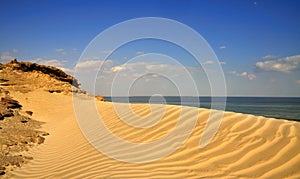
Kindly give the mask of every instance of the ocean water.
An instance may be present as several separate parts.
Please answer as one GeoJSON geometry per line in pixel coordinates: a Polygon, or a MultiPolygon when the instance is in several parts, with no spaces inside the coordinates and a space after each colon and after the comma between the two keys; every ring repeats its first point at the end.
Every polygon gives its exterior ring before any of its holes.
{"type": "Polygon", "coordinates": [[[222,102],[226,101],[226,105],[225,110],[230,111],[261,116],[300,121],[300,98],[292,97],[229,97],[225,98],[221,97],[213,97],[215,98],[207,97],[192,97],[184,96],[186,97],[171,96],[167,96],[163,97],[157,96],[152,97],[146,96],[134,96],[130,97],[104,97],[108,101],[128,103],[150,103],[165,104],[178,105],[198,107],[207,108],[211,108],[212,101],[214,101],[213,108],[218,109],[222,109],[222,102]]]}

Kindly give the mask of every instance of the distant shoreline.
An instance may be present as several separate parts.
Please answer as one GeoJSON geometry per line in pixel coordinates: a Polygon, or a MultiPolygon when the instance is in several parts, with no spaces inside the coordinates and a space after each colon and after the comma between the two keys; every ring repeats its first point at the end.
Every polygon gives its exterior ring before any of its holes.
{"type": "MultiPolygon", "coordinates": [[[[216,100],[216,106],[218,106],[218,99],[222,99],[226,98],[226,106],[225,110],[228,111],[246,114],[250,114],[258,116],[262,116],[270,118],[282,119],[300,122],[300,97],[226,97],[214,97],[216,100]]],[[[129,103],[148,103],[151,98],[151,104],[152,103],[177,105],[197,107],[204,108],[211,108],[211,97],[205,96],[196,97],[194,96],[164,96],[166,101],[164,103],[161,98],[157,97],[152,98],[150,96],[129,96],[129,103]]],[[[113,97],[105,96],[104,97],[107,101],[120,102],[127,102],[128,97],[122,96],[114,97],[114,101],[112,98],[113,97]]]]}

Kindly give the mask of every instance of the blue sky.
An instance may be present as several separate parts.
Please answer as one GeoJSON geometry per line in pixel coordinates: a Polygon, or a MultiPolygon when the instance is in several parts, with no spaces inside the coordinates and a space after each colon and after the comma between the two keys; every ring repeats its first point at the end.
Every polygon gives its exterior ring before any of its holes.
{"type": "MultiPolygon", "coordinates": [[[[0,56],[2,63],[14,57],[24,61],[32,61],[57,66],[63,68],[70,73],[77,67],[83,66],[88,69],[96,64],[95,59],[88,59],[84,62],[78,62],[80,55],[92,39],[101,32],[113,25],[133,18],[148,17],[163,17],[178,21],[191,27],[204,37],[216,54],[222,65],[226,80],[228,96],[300,96],[300,2],[296,1],[245,1],[173,1],[169,0],[159,1],[75,1],[68,0],[58,1],[40,1],[2,0],[0,4],[0,19],[2,23],[0,30],[0,56]]],[[[129,44],[110,56],[111,63],[106,67],[111,71],[128,59],[151,52],[166,53],[170,51],[176,57],[185,65],[190,68],[194,68],[189,56],[163,43],[148,41],[129,44]]],[[[110,86],[101,85],[98,92],[106,95],[110,86]]],[[[149,59],[145,64],[135,63],[140,69],[142,65],[158,65],[149,59]]],[[[209,95],[209,88],[200,90],[200,95],[209,95]]],[[[138,95],[150,95],[153,91],[138,91],[138,95]]],[[[136,71],[123,71],[127,76],[136,75],[136,71]]],[[[172,95],[170,91],[171,87],[166,87],[166,91],[161,93],[172,95]]],[[[84,85],[89,78],[84,76],[81,80],[84,85]]],[[[107,77],[102,84],[108,83],[111,77],[107,77]]],[[[205,79],[199,76],[200,81],[205,79]]],[[[153,86],[160,87],[159,83],[153,86]]],[[[208,86],[207,82],[202,83],[208,86]]]]}

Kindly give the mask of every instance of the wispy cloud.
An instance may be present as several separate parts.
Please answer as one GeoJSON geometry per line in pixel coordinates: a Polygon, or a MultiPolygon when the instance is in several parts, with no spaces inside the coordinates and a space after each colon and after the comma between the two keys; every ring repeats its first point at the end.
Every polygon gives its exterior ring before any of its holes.
{"type": "Polygon", "coordinates": [[[18,53],[20,51],[17,49],[13,49],[12,52],[14,53],[18,53]]]}
{"type": "Polygon", "coordinates": [[[137,55],[141,55],[145,54],[145,52],[139,51],[134,54],[136,55],[139,56],[137,55]]]}
{"type": "Polygon", "coordinates": [[[300,55],[294,55],[296,56],[291,56],[274,60],[270,60],[258,62],[256,63],[256,67],[261,70],[264,71],[271,71],[287,73],[294,71],[300,70],[300,55]]]}
{"type": "Polygon", "coordinates": [[[112,67],[110,71],[113,73],[118,72],[122,73],[126,73],[126,76],[130,76],[135,77],[140,76],[146,73],[156,74],[155,75],[151,77],[157,77],[157,74],[165,74],[166,76],[173,77],[182,75],[186,75],[187,73],[191,74],[197,72],[195,71],[199,71],[199,69],[192,67],[183,66],[172,64],[164,64],[153,62],[137,62],[133,63],[130,63],[112,67]]]}
{"type": "Polygon", "coordinates": [[[126,67],[124,66],[114,66],[116,67],[112,67],[111,70],[112,72],[116,72],[126,69],[126,67]]]}
{"type": "Polygon", "coordinates": [[[161,77],[163,78],[164,77],[160,75],[155,73],[152,73],[148,74],[141,77],[143,78],[145,82],[151,82],[153,79],[161,77]]]}
{"type": "Polygon", "coordinates": [[[75,68],[77,72],[94,72],[99,70],[100,66],[104,64],[105,65],[101,67],[104,67],[106,71],[112,66],[112,61],[110,60],[102,61],[104,60],[93,60],[78,62],[74,67],[70,68],[65,68],[62,60],[53,59],[49,59],[37,58],[38,59],[31,60],[31,62],[45,65],[49,66],[53,66],[58,68],[64,71],[64,72],[71,73],[75,72],[75,68]]]}
{"type": "MultiPolygon", "coordinates": [[[[189,91],[190,90],[194,91],[193,87],[202,81],[202,85],[204,83],[202,79],[206,80],[204,72],[200,68],[188,66],[183,66],[179,64],[175,63],[168,63],[170,62],[163,63],[160,61],[144,61],[136,60],[138,61],[130,62],[125,64],[119,65],[114,64],[109,70],[105,71],[102,70],[101,72],[97,74],[97,79],[99,84],[99,88],[105,93],[111,93],[111,89],[117,87],[118,95],[123,94],[122,90],[130,89],[132,84],[134,86],[132,94],[142,89],[141,93],[151,93],[152,90],[158,90],[164,92],[157,92],[161,94],[165,93],[167,94],[175,88],[189,91]]],[[[86,77],[82,76],[81,79],[87,79],[86,77]]],[[[90,75],[91,73],[86,74],[90,75]]]]}
{"type": "Polygon", "coordinates": [[[61,55],[66,55],[67,53],[65,49],[61,48],[58,48],[54,50],[61,55]]]}
{"type": "Polygon", "coordinates": [[[277,56],[271,55],[265,55],[267,56],[263,56],[262,59],[267,60],[275,59],[277,56]]]}
{"type": "Polygon", "coordinates": [[[14,58],[10,52],[1,52],[1,53],[0,57],[1,61],[5,62],[5,63],[10,61],[14,59],[12,58],[14,58]]]}
{"type": "Polygon", "coordinates": [[[225,49],[226,47],[227,46],[223,45],[219,47],[221,49],[225,49]]]}
{"type": "Polygon", "coordinates": [[[35,58],[37,59],[31,60],[31,62],[40,64],[50,66],[52,66],[60,69],[67,73],[73,73],[74,71],[73,69],[69,68],[65,68],[63,62],[63,61],[55,59],[51,59],[35,58]]]}
{"type": "Polygon", "coordinates": [[[74,69],[62,67],[56,67],[58,68],[65,72],[66,73],[74,73],[75,72],[74,69]]]}
{"type": "Polygon", "coordinates": [[[45,65],[49,66],[53,66],[58,68],[68,73],[74,73],[76,68],[77,73],[78,72],[87,72],[98,71],[100,66],[104,63],[107,68],[107,66],[111,67],[112,63],[112,61],[110,60],[102,61],[104,60],[93,60],[78,62],[74,67],[70,68],[66,68],[64,65],[62,60],[53,59],[49,59],[37,58],[38,59],[31,60],[31,62],[45,65]]]}
{"type": "Polygon", "coordinates": [[[215,62],[211,60],[208,60],[204,62],[205,65],[212,64],[215,62]]]}
{"type": "Polygon", "coordinates": [[[113,52],[112,50],[104,50],[100,52],[104,54],[109,54],[113,52]]]}
{"type": "Polygon", "coordinates": [[[224,61],[220,61],[220,64],[223,65],[228,64],[224,61]]]}
{"type": "Polygon", "coordinates": [[[104,66],[102,67],[108,68],[106,67],[111,67],[113,63],[112,60],[90,60],[86,61],[78,62],[75,66],[75,68],[79,70],[90,71],[95,71],[99,70],[99,69],[103,64],[104,66]]]}
{"type": "MultiPolygon", "coordinates": [[[[212,60],[208,60],[204,62],[204,65],[207,65],[214,64],[214,61],[212,60]]],[[[220,65],[224,65],[227,63],[224,61],[220,61],[219,63],[220,65]]]]}
{"type": "Polygon", "coordinates": [[[40,64],[50,66],[58,67],[62,67],[63,65],[62,61],[55,59],[49,59],[37,58],[33,60],[31,60],[31,62],[40,64]]]}
{"type": "Polygon", "coordinates": [[[250,74],[247,72],[245,72],[239,73],[235,71],[232,71],[228,72],[228,73],[235,76],[247,78],[247,79],[252,80],[256,78],[256,75],[252,74],[250,74]]]}

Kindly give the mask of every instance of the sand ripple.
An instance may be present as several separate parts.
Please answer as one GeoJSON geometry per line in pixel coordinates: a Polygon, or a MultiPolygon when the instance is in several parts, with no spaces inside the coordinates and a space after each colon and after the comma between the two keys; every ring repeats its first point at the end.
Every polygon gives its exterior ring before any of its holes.
{"type": "MultiPolygon", "coordinates": [[[[44,143],[29,152],[35,159],[12,173],[12,178],[198,178],[300,178],[300,140],[300,123],[289,121],[272,119],[236,113],[226,112],[220,128],[213,140],[204,148],[199,148],[199,142],[209,115],[210,111],[205,109],[189,108],[180,115],[182,108],[178,106],[166,106],[162,120],[155,125],[148,128],[137,129],[120,120],[120,116],[135,120],[136,116],[161,115],[150,109],[149,105],[136,104],[131,106],[136,115],[132,114],[125,110],[118,114],[115,113],[112,103],[104,102],[97,102],[97,106],[105,124],[115,135],[128,141],[140,143],[149,143],[160,139],[173,130],[181,116],[187,119],[193,117],[196,109],[199,113],[197,125],[188,139],[181,147],[169,156],[152,162],[140,164],[121,162],[108,157],[99,152],[86,140],[81,132],[75,119],[71,97],[58,94],[52,94],[40,91],[26,94],[17,93],[13,94],[21,103],[25,110],[29,109],[34,112],[33,118],[46,122],[43,129],[51,134],[44,143]]],[[[116,145],[106,139],[105,144],[110,146],[116,153],[123,150],[112,146],[116,145]]]]}

